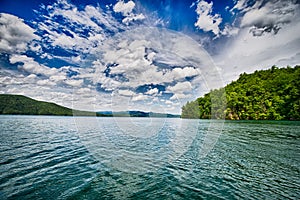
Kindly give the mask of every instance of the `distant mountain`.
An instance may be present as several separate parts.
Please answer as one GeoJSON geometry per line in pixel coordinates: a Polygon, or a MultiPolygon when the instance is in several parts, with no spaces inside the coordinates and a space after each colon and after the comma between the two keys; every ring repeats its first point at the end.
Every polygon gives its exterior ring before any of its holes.
{"type": "Polygon", "coordinates": [[[227,85],[226,87],[214,90],[200,98],[188,103],[182,107],[181,118],[200,118],[208,119],[212,118],[217,119],[248,120],[300,120],[300,66],[281,68],[273,66],[272,69],[256,71],[251,74],[244,73],[240,75],[239,79],[227,85]],[[214,113],[210,112],[214,109],[214,113]]]}
{"type": "Polygon", "coordinates": [[[169,114],[161,113],[148,112],[138,111],[122,111],[118,112],[106,111],[100,111],[102,112],[97,112],[97,114],[106,115],[117,117],[146,117],[169,118],[180,118],[180,115],[169,114]]]}
{"type": "Polygon", "coordinates": [[[75,110],[58,105],[54,103],[39,101],[33,99],[25,96],[20,95],[4,94],[0,94],[0,114],[25,115],[48,115],[71,116],[87,116],[110,117],[158,117],[179,118],[180,115],[167,114],[159,113],[148,112],[136,111],[130,111],[114,112],[110,111],[94,112],[75,110]]]}

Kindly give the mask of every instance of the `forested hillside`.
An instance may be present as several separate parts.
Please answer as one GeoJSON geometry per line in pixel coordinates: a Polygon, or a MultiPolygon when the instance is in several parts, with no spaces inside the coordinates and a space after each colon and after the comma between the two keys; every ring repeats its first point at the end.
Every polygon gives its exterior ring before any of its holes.
{"type": "Polygon", "coordinates": [[[179,118],[181,115],[176,115],[164,113],[158,113],[138,111],[130,111],[114,112],[110,111],[102,112],[101,111],[97,112],[84,111],[78,110],[74,110],[52,103],[40,101],[35,100],[25,96],[20,95],[4,94],[0,94],[0,114],[23,115],[47,115],[80,116],[87,116],[110,117],[149,117],[166,118],[164,117],[171,118],[179,118]]]}
{"type": "Polygon", "coordinates": [[[0,97],[0,114],[12,114],[33,115],[69,115],[69,116],[73,115],[72,109],[66,108],[53,103],[44,102],[35,100],[25,96],[19,95],[1,94],[0,97]]]}
{"type": "Polygon", "coordinates": [[[239,79],[229,84],[224,88],[213,90],[209,93],[201,97],[194,101],[188,103],[182,107],[181,118],[195,118],[208,119],[212,118],[216,119],[221,118],[241,120],[300,120],[300,66],[281,68],[273,66],[272,69],[257,71],[251,74],[244,73],[240,75],[239,79]]]}

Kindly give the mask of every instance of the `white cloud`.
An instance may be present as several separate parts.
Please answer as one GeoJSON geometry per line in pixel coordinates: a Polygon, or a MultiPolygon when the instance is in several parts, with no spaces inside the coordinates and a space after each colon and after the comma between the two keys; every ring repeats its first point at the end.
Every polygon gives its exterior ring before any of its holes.
{"type": "MultiPolygon", "coordinates": [[[[63,0],[56,3],[50,8],[54,8],[52,9],[47,9],[53,12],[50,12],[50,17],[58,16],[62,16],[63,17],[67,20],[73,23],[82,24],[83,24],[91,28],[98,30],[101,28],[93,21],[85,10],[81,11],[78,10],[77,7],[72,4],[71,4],[64,0],[63,0]],[[63,7],[63,8],[60,7],[64,6],[63,7]]],[[[88,12],[91,11],[91,6],[87,6],[86,9],[88,12]]]]}
{"type": "Polygon", "coordinates": [[[91,89],[89,88],[85,88],[87,87],[83,88],[79,88],[76,92],[78,94],[90,94],[91,93],[91,89]]]}
{"type": "Polygon", "coordinates": [[[215,35],[219,35],[220,31],[219,25],[221,24],[222,20],[221,16],[218,14],[212,14],[213,4],[213,2],[207,3],[206,1],[202,0],[197,3],[197,5],[196,12],[198,16],[197,21],[195,24],[196,27],[206,32],[212,31],[215,35]]]}
{"type": "Polygon", "coordinates": [[[166,100],[165,103],[168,104],[173,104],[173,102],[169,100],[166,100]]]}
{"type": "Polygon", "coordinates": [[[158,94],[159,90],[157,88],[153,88],[149,90],[144,94],[153,95],[154,95],[158,94]]]}
{"type": "Polygon", "coordinates": [[[121,95],[130,97],[136,94],[130,90],[120,90],[117,92],[121,95]]]}
{"type": "Polygon", "coordinates": [[[19,70],[23,70],[30,73],[43,75],[48,76],[50,76],[58,73],[58,70],[55,68],[50,68],[40,64],[37,62],[31,57],[25,56],[27,55],[23,55],[13,54],[15,55],[11,55],[9,60],[11,64],[21,63],[23,64],[18,66],[19,70]]]}
{"type": "Polygon", "coordinates": [[[37,42],[31,42],[29,45],[29,49],[32,51],[37,53],[41,53],[42,51],[41,45],[37,42]]]}
{"type": "MultiPolygon", "coordinates": [[[[94,19],[96,20],[98,24],[103,24],[106,29],[110,30],[115,32],[120,25],[118,25],[114,18],[111,15],[104,12],[103,11],[100,7],[94,7],[90,5],[87,5],[85,8],[85,14],[89,16],[91,18],[89,19],[94,19]]],[[[98,28],[100,28],[99,25],[98,28]]]]}
{"type": "Polygon", "coordinates": [[[197,1],[197,7],[195,11],[196,11],[197,15],[197,20],[195,24],[194,24],[197,28],[202,30],[205,32],[210,32],[210,31],[214,33],[216,37],[214,38],[218,38],[220,35],[229,36],[227,37],[238,34],[239,29],[232,24],[226,23],[221,29],[221,25],[223,20],[220,14],[213,14],[213,0],[209,3],[204,0],[200,0],[202,1],[197,1]]]}
{"type": "Polygon", "coordinates": [[[34,79],[38,77],[34,74],[31,74],[26,77],[28,79],[34,79]]]}
{"type": "Polygon", "coordinates": [[[189,94],[177,93],[179,94],[175,94],[169,99],[171,100],[175,100],[186,99],[191,98],[191,95],[189,94]]]}
{"type": "MultiPolygon", "coordinates": [[[[124,26],[115,19],[109,12],[105,12],[98,6],[88,5],[81,9],[65,0],[61,0],[44,8],[44,10],[40,13],[42,20],[37,24],[38,30],[42,37],[43,43],[42,42],[43,47],[47,48],[60,47],[71,54],[75,52],[78,54],[90,54],[94,55],[97,51],[98,47],[106,38],[110,34],[124,28],[124,26]],[[62,19],[58,22],[54,19],[60,18],[62,19]]],[[[70,62],[70,59],[61,57],[60,59],[70,62]]],[[[72,62],[80,62],[75,60],[72,62]]]]}
{"type": "Polygon", "coordinates": [[[74,47],[76,43],[75,42],[73,38],[69,36],[67,36],[64,34],[57,34],[57,37],[53,38],[53,40],[54,40],[52,44],[55,46],[58,46],[70,48],[74,47]]]}
{"type": "MultiPolygon", "coordinates": [[[[44,10],[47,14],[42,16],[43,20],[36,25],[40,34],[43,33],[41,46],[31,45],[30,49],[39,51],[41,57],[51,59],[62,59],[72,64],[79,64],[84,67],[77,68],[68,66],[59,68],[50,67],[40,63],[31,57],[24,55],[12,54],[9,60],[11,64],[18,64],[18,73],[22,73],[26,76],[16,78],[0,77],[6,87],[5,91],[24,93],[29,96],[48,101],[55,101],[64,105],[69,106],[73,104],[77,108],[82,108],[97,109],[105,109],[110,110],[110,106],[114,106],[121,110],[127,106],[119,102],[127,102],[132,103],[130,108],[140,108],[144,110],[148,108],[145,103],[150,103],[155,100],[162,106],[169,105],[176,105],[169,103],[180,98],[188,98],[193,99],[198,96],[197,91],[199,76],[210,70],[207,66],[213,66],[207,54],[197,42],[180,33],[163,29],[144,27],[131,30],[115,19],[111,20],[109,12],[105,14],[98,7],[88,6],[82,9],[77,8],[66,1],[62,0],[44,10]],[[49,48],[51,50],[54,46],[70,52],[71,56],[59,57],[40,50],[49,48]],[[177,82],[187,80],[195,88],[195,95],[190,95],[191,90],[181,91],[177,82]],[[173,89],[174,98],[164,102],[157,100],[165,97],[163,90],[168,87],[173,89]],[[111,38],[113,27],[126,31],[115,35],[111,38]],[[54,22],[57,17],[62,18],[61,23],[54,22]],[[115,94],[112,104],[110,94],[115,94]],[[60,100],[55,100],[55,95],[59,95],[60,100]],[[69,71],[76,71],[71,76],[69,71]],[[142,93],[138,88],[144,88],[142,93]],[[88,59],[90,63],[84,63],[88,59]],[[108,24],[112,28],[107,28],[108,24]],[[35,90],[29,89],[35,87],[35,90]]],[[[141,14],[134,14],[134,7],[123,17],[123,23],[130,23],[134,20],[140,20],[145,17],[141,14]]],[[[180,112],[179,106],[174,112],[180,112]]]]}
{"type": "Polygon", "coordinates": [[[121,0],[122,1],[117,2],[114,6],[113,9],[115,12],[119,12],[123,14],[124,16],[128,16],[133,10],[135,6],[135,3],[132,1],[128,1],[126,4],[125,2],[121,0]]]}
{"type": "Polygon", "coordinates": [[[173,93],[180,94],[184,93],[188,93],[192,90],[192,86],[191,83],[186,81],[187,82],[179,82],[175,84],[177,85],[167,87],[167,90],[172,92],[173,93]]]}
{"type": "Polygon", "coordinates": [[[78,87],[82,86],[83,82],[83,79],[76,80],[68,79],[69,80],[65,80],[64,82],[69,85],[74,87],[78,87]]]}
{"type": "MultiPolygon", "coordinates": [[[[100,83],[101,84],[101,88],[106,91],[113,91],[117,89],[122,86],[122,83],[111,78],[104,76],[106,75],[100,74],[98,75],[94,80],[94,84],[100,83]]],[[[97,74],[95,75],[97,76],[97,74]]],[[[124,84],[123,85],[124,87],[124,84]]]]}
{"type": "Polygon", "coordinates": [[[21,77],[15,77],[3,76],[1,77],[0,78],[0,83],[3,89],[4,88],[5,88],[10,85],[19,85],[23,83],[23,80],[22,82],[21,77]]]}
{"type": "Polygon", "coordinates": [[[29,42],[35,39],[39,39],[39,37],[38,36],[34,34],[34,29],[32,29],[29,25],[25,24],[23,20],[15,16],[8,14],[4,13],[0,13],[0,51],[8,53],[12,53],[23,52],[27,50],[28,46],[27,46],[29,42]]]}
{"type": "Polygon", "coordinates": [[[200,74],[199,71],[192,67],[187,67],[183,68],[175,68],[170,72],[174,78],[174,80],[180,80],[180,79],[189,77],[198,76],[200,74]]]}
{"type": "Polygon", "coordinates": [[[132,98],[132,101],[141,101],[149,99],[149,96],[145,95],[144,95],[141,93],[138,94],[132,98]]]}
{"type": "Polygon", "coordinates": [[[73,57],[71,58],[73,62],[77,63],[81,61],[81,57],[79,56],[75,56],[77,57],[73,57]]]}
{"type": "MultiPolygon", "coordinates": [[[[93,63],[95,70],[94,83],[100,83],[103,90],[110,91],[119,91],[114,98],[117,102],[121,96],[126,97],[133,97],[126,100],[137,102],[156,98],[160,99],[165,98],[164,92],[159,94],[159,89],[155,87],[145,89],[144,93],[138,94],[133,94],[135,90],[140,87],[145,87],[148,85],[158,85],[167,89],[166,93],[173,94],[172,101],[180,99],[191,100],[203,94],[200,92],[206,92],[207,88],[204,89],[203,81],[206,82],[209,89],[223,86],[210,57],[201,47],[198,43],[185,35],[167,30],[155,28],[142,27],[132,30],[123,32],[114,36],[111,39],[105,40],[103,46],[100,46],[101,51],[98,53],[103,55],[103,58],[93,63]],[[129,91],[123,88],[131,88],[129,91]]],[[[167,103],[159,101],[164,105],[167,103]]]]}
{"type": "Polygon", "coordinates": [[[122,21],[123,24],[129,25],[130,22],[135,21],[139,21],[145,19],[145,17],[142,13],[138,14],[134,14],[133,11],[135,7],[135,3],[133,1],[129,1],[126,3],[122,0],[121,0],[117,2],[113,7],[114,12],[119,13],[123,13],[121,14],[125,17],[122,21]]]}
{"type": "Polygon", "coordinates": [[[239,11],[239,12],[242,17],[240,23],[241,28],[250,27],[250,32],[255,36],[260,36],[265,33],[273,32],[275,35],[281,29],[283,25],[289,23],[293,21],[299,17],[299,2],[295,1],[280,1],[276,0],[264,1],[260,1],[252,2],[248,0],[239,0],[230,11],[234,13],[235,10],[239,11]]]}
{"type": "Polygon", "coordinates": [[[237,78],[240,73],[245,72],[250,73],[257,70],[271,67],[273,64],[282,67],[289,65],[293,66],[300,63],[300,57],[295,55],[300,54],[300,38],[299,34],[300,26],[300,21],[295,21],[291,23],[283,25],[281,30],[276,34],[264,34],[259,37],[254,37],[248,28],[243,28],[233,42],[224,47],[228,50],[225,51],[219,56],[215,58],[217,65],[223,69],[223,75],[226,81],[229,82],[237,78]]]}
{"type": "Polygon", "coordinates": [[[225,35],[229,37],[229,36],[233,36],[238,34],[240,29],[238,28],[227,24],[221,32],[222,35],[225,35]]]}
{"type": "Polygon", "coordinates": [[[265,32],[273,32],[276,34],[283,26],[285,24],[289,23],[299,16],[298,10],[300,9],[299,5],[288,1],[271,1],[266,3],[263,7],[255,7],[251,8],[246,12],[241,21],[241,27],[253,27],[250,30],[254,36],[261,36],[265,32]]]}
{"type": "Polygon", "coordinates": [[[9,60],[11,64],[21,63],[21,64],[17,66],[20,71],[25,71],[26,73],[30,73],[30,74],[27,78],[36,78],[38,74],[44,76],[39,80],[37,82],[38,85],[44,85],[53,86],[57,84],[57,83],[61,84],[65,84],[69,86],[78,87],[82,86],[84,78],[78,79],[75,75],[74,79],[72,78],[67,78],[66,72],[70,69],[72,68],[70,67],[61,67],[60,69],[52,68],[46,66],[38,63],[39,62],[34,61],[34,59],[25,55],[18,55],[14,54],[16,55],[11,55],[9,60]]]}
{"type": "Polygon", "coordinates": [[[54,82],[60,82],[66,79],[66,76],[64,75],[59,74],[61,75],[54,75],[50,76],[50,78],[49,79],[54,82]]]}
{"type": "Polygon", "coordinates": [[[221,31],[221,35],[225,31],[233,32],[234,37],[229,37],[220,50],[219,54],[214,56],[214,59],[218,67],[222,68],[222,72],[221,72],[226,83],[229,83],[233,80],[237,79],[239,75],[244,72],[251,73],[257,70],[268,68],[275,64],[280,67],[284,67],[288,65],[292,66],[300,64],[300,48],[299,50],[300,40],[299,32],[300,28],[299,15],[299,2],[293,1],[279,1],[275,0],[267,1],[261,1],[251,2],[247,0],[236,1],[236,3],[231,10],[232,12],[237,11],[240,13],[236,15],[235,24],[240,26],[237,28],[230,25],[226,31],[226,27],[221,31]]]}
{"type": "Polygon", "coordinates": [[[76,33],[70,30],[68,30],[69,34],[73,35],[71,36],[67,35],[63,33],[59,33],[59,32],[56,28],[58,27],[52,27],[50,31],[49,26],[42,23],[39,24],[39,29],[41,30],[45,30],[49,33],[42,36],[44,36],[43,40],[44,40],[48,41],[51,46],[58,46],[67,51],[68,49],[72,54],[75,50],[79,53],[91,53],[95,47],[96,46],[102,41],[104,37],[100,34],[95,34],[91,33],[89,37],[84,36],[80,36],[79,33],[76,33]]]}
{"type": "Polygon", "coordinates": [[[37,81],[37,85],[48,86],[55,86],[56,84],[56,83],[51,81],[47,79],[43,79],[45,80],[39,80],[37,81]]]}
{"type": "Polygon", "coordinates": [[[142,14],[132,14],[127,16],[121,21],[125,24],[128,25],[129,25],[130,22],[135,21],[140,21],[145,19],[145,16],[142,14]]]}
{"type": "Polygon", "coordinates": [[[247,6],[247,4],[246,4],[248,0],[238,0],[234,6],[230,11],[233,12],[235,10],[244,10],[247,6]]]}

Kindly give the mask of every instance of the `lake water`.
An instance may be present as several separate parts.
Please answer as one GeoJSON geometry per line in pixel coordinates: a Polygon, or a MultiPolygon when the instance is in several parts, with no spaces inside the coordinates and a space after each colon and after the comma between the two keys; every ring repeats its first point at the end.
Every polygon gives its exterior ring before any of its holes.
{"type": "Polygon", "coordinates": [[[0,116],[0,199],[155,199],[300,199],[300,122],[279,122],[265,121],[261,122],[241,121],[236,122],[201,120],[135,118],[52,117],[41,116],[0,116]]]}

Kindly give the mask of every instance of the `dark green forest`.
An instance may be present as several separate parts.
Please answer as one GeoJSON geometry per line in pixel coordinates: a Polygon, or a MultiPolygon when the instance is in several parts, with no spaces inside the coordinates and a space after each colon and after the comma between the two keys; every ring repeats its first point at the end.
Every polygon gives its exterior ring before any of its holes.
{"type": "Polygon", "coordinates": [[[19,95],[1,94],[0,97],[0,114],[12,114],[33,115],[62,115],[69,116],[73,115],[72,109],[66,108],[53,103],[44,102],[35,100],[25,96],[19,95]]]}
{"type": "Polygon", "coordinates": [[[271,69],[256,71],[251,74],[244,73],[240,75],[238,80],[232,82],[223,88],[213,90],[192,102],[188,102],[182,108],[181,118],[188,118],[215,119],[246,120],[300,120],[300,66],[280,68],[273,66],[271,69]]]}
{"type": "Polygon", "coordinates": [[[0,114],[21,115],[47,115],[70,116],[111,116],[99,113],[91,112],[87,111],[75,110],[52,103],[42,101],[38,101],[22,95],[4,94],[0,94],[0,114]]]}

